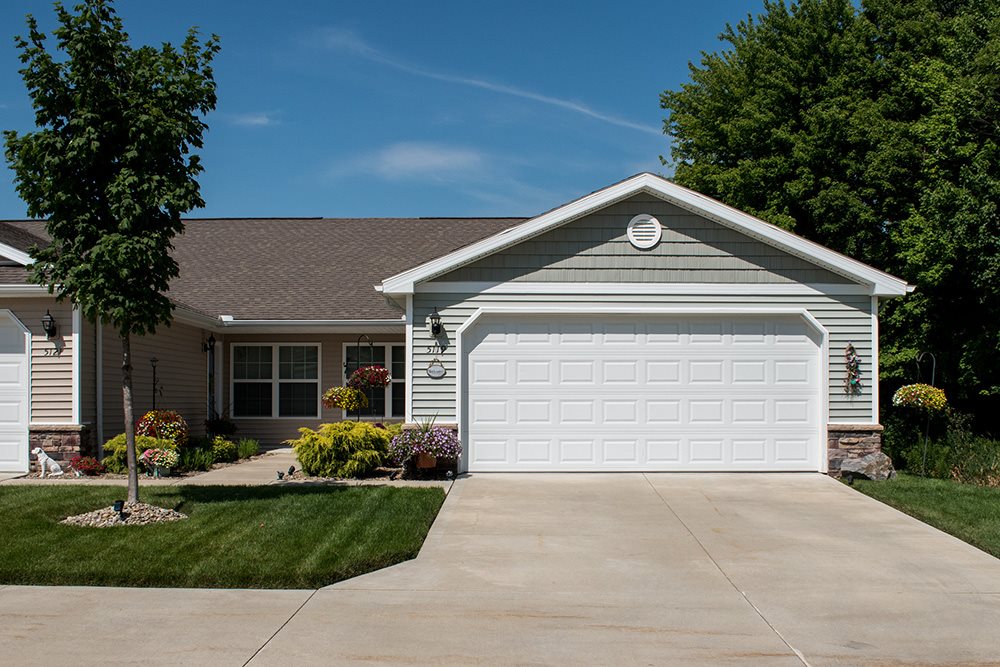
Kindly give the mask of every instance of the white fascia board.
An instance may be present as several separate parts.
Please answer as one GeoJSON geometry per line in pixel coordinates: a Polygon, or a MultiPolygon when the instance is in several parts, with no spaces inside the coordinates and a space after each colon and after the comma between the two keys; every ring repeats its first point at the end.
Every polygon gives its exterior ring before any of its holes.
{"type": "Polygon", "coordinates": [[[542,233],[642,191],[657,195],[669,202],[836,272],[860,283],[872,286],[872,292],[879,296],[901,296],[913,290],[904,281],[712,199],[652,174],[643,173],[567,204],[503,232],[384,280],[382,286],[385,293],[407,294],[413,292],[416,284],[542,233]]]}
{"type": "Polygon", "coordinates": [[[20,264],[26,266],[33,263],[33,258],[27,253],[7,244],[0,243],[0,255],[20,264]]]}
{"type": "Polygon", "coordinates": [[[820,284],[788,283],[784,284],[720,283],[576,283],[554,282],[512,282],[502,283],[480,282],[436,282],[422,283],[415,286],[415,293],[424,294],[552,294],[623,295],[777,295],[872,295],[873,286],[856,284],[820,284]]]}
{"type": "Polygon", "coordinates": [[[347,334],[358,333],[405,333],[405,317],[394,319],[348,320],[238,320],[229,315],[223,315],[219,317],[223,329],[235,333],[266,333],[270,334],[293,333],[343,333],[347,334]]]}
{"type": "Polygon", "coordinates": [[[28,297],[51,296],[55,298],[54,294],[50,295],[47,287],[33,284],[20,284],[16,285],[0,285],[0,297],[28,297]]]}

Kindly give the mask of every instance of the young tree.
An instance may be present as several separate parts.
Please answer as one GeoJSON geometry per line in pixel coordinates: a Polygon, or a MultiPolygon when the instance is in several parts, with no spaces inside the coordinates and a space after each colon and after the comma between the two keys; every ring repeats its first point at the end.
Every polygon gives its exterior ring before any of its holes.
{"type": "Polygon", "coordinates": [[[216,88],[210,63],[219,49],[216,35],[201,43],[193,28],[179,49],[171,45],[132,47],[110,0],[86,0],[69,12],[59,2],[55,6],[59,26],[53,31],[60,58],[51,54],[33,16],[27,18],[28,38],[15,38],[24,68],[20,71],[35,109],[37,131],[23,134],[5,130],[6,158],[14,171],[16,186],[30,217],[45,218],[51,245],[33,250],[32,281],[47,286],[58,300],[69,299],[89,321],[109,323],[117,330],[122,346],[122,387],[128,450],[128,501],[138,502],[138,480],[135,450],[130,338],[154,333],[158,326],[170,324],[173,306],[165,294],[171,278],[178,276],[178,266],[170,256],[172,238],[183,231],[180,214],[204,205],[196,177],[203,169],[192,149],[201,147],[205,124],[200,117],[216,107],[216,88]]]}
{"type": "Polygon", "coordinates": [[[661,107],[670,112],[664,128],[673,141],[671,156],[677,181],[852,256],[906,278],[918,287],[914,295],[886,302],[882,311],[882,377],[901,378],[912,373],[917,351],[934,350],[938,360],[938,376],[951,395],[986,419],[997,416],[983,395],[1000,396],[1000,296],[1000,211],[1000,3],[974,0],[863,0],[859,9],[849,0],[766,0],[762,14],[726,28],[721,37],[728,47],[719,53],[703,54],[699,65],[691,65],[691,81],[661,94],[661,107]]]}

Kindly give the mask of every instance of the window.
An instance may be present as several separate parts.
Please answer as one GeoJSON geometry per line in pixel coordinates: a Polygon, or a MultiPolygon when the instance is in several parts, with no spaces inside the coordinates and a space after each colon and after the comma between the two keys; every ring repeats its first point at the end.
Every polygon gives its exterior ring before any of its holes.
{"type": "MultiPolygon", "coordinates": [[[[406,383],[406,349],[404,344],[376,343],[373,347],[363,342],[360,347],[355,344],[345,344],[344,349],[345,369],[344,382],[359,366],[378,365],[388,368],[392,379],[390,385],[384,389],[373,389],[367,393],[369,407],[361,411],[361,418],[385,418],[405,418],[406,383]]],[[[344,416],[349,417],[358,413],[351,413],[344,416]]]]}
{"type": "Polygon", "coordinates": [[[275,344],[233,344],[232,349],[232,390],[233,416],[237,418],[282,418],[319,417],[320,377],[320,346],[316,344],[283,345],[275,344]]]}

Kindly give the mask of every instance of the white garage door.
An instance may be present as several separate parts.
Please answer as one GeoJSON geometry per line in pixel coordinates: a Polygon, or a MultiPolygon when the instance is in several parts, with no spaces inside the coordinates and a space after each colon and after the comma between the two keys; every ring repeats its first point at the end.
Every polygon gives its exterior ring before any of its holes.
{"type": "Polygon", "coordinates": [[[621,315],[491,315],[483,317],[468,334],[466,345],[466,431],[470,471],[547,470],[584,471],[683,470],[819,470],[821,448],[820,335],[799,316],[712,317],[621,315]]]}
{"type": "Polygon", "coordinates": [[[9,311],[0,310],[0,472],[28,472],[28,360],[25,330],[9,311]]]}

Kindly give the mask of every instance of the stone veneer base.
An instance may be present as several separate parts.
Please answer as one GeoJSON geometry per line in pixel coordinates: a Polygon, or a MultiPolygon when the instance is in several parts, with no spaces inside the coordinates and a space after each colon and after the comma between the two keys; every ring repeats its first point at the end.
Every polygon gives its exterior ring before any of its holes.
{"type": "MultiPolygon", "coordinates": [[[[47,455],[62,465],[67,463],[75,456],[97,456],[97,449],[95,435],[89,424],[30,424],[29,429],[29,452],[37,447],[41,447],[47,455]]],[[[36,456],[29,454],[30,470],[33,472],[39,470],[36,456]]]]}
{"type": "Polygon", "coordinates": [[[856,459],[881,450],[883,426],[879,424],[828,424],[827,430],[828,440],[828,475],[839,478],[841,474],[841,462],[845,459],[856,459]]]}

